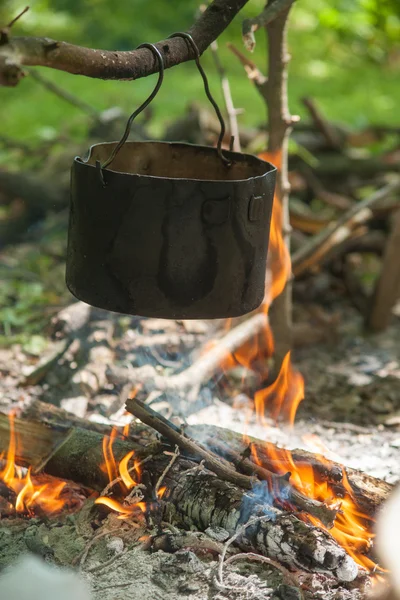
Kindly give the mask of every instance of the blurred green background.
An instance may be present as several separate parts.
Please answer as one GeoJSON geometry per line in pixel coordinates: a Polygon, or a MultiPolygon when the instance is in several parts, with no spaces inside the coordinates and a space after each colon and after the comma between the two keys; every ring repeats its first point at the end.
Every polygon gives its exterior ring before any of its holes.
{"type": "MultiPolygon", "coordinates": [[[[290,105],[293,114],[305,115],[301,100],[305,94],[316,100],[328,118],[359,128],[367,124],[390,124],[398,122],[398,108],[400,101],[400,0],[297,0],[291,14],[289,39],[292,58],[289,79],[290,105]]],[[[156,41],[164,38],[174,31],[187,29],[192,23],[199,6],[199,0],[121,0],[114,2],[107,0],[32,0],[29,11],[13,29],[13,35],[46,36],[79,44],[108,49],[128,50],[146,41],[156,41]]],[[[15,88],[0,88],[0,100],[2,111],[2,134],[27,141],[53,138],[64,128],[78,138],[85,134],[86,121],[78,110],[42,88],[38,83],[28,77],[15,88]]],[[[42,73],[101,111],[117,105],[129,112],[139,105],[154,85],[154,77],[132,82],[104,82],[42,68],[42,73]]],[[[235,106],[245,109],[240,118],[243,124],[256,125],[262,123],[264,116],[263,104],[237,60],[225,47],[226,41],[233,41],[241,50],[241,19],[259,14],[264,5],[264,0],[250,0],[247,6],[220,39],[220,54],[230,79],[235,106]]],[[[172,121],[183,112],[188,102],[203,98],[202,83],[194,65],[184,64],[167,72],[164,85],[153,107],[152,134],[160,135],[168,121],[172,121]]],[[[19,0],[2,0],[0,8],[0,21],[3,26],[24,8],[19,0]]],[[[215,95],[221,100],[220,84],[211,55],[207,51],[202,62],[207,69],[215,95]]],[[[263,32],[257,32],[257,49],[253,56],[261,70],[265,71],[266,58],[263,32]]]]}

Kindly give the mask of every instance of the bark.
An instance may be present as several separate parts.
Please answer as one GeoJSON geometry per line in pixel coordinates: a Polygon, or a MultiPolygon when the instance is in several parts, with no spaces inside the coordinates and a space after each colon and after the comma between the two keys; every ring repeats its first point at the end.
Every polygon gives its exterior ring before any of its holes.
{"type": "MultiPolygon", "coordinates": [[[[282,230],[283,240],[289,252],[290,248],[289,190],[288,169],[288,144],[292,121],[288,105],[287,80],[288,75],[287,66],[290,58],[287,48],[287,37],[288,17],[292,3],[286,2],[286,8],[279,13],[273,21],[267,21],[266,26],[268,50],[268,84],[265,90],[265,100],[268,112],[268,152],[274,155],[280,155],[281,163],[277,178],[277,195],[282,205],[282,230]]],[[[270,311],[270,321],[275,340],[274,369],[272,379],[277,377],[285,357],[292,346],[292,284],[288,280],[284,289],[280,295],[275,299],[270,311]]],[[[267,3],[266,11],[277,4],[271,1],[267,3]]]]}
{"type": "MultiPolygon", "coordinates": [[[[130,80],[150,75],[159,71],[158,62],[149,48],[122,52],[90,49],[46,38],[21,37],[11,38],[7,35],[0,47],[0,85],[16,86],[23,75],[22,66],[45,66],[75,74],[101,79],[130,80]]],[[[192,36],[201,53],[221,34],[248,0],[214,0],[188,31],[192,36]]],[[[194,58],[192,51],[184,40],[180,38],[162,40],[156,44],[163,57],[165,68],[169,68],[194,58]]]]}

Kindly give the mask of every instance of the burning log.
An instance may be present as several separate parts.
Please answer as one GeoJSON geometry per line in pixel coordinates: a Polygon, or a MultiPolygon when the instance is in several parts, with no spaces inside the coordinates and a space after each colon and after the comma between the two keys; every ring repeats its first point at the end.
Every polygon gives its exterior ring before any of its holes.
{"type": "Polygon", "coordinates": [[[346,493],[345,482],[347,480],[360,511],[367,516],[374,518],[382,504],[386,501],[393,489],[393,485],[355,469],[348,467],[344,469],[343,465],[316,454],[300,449],[288,451],[258,439],[247,436],[245,438],[239,433],[215,426],[196,425],[188,427],[187,432],[195,439],[201,439],[204,444],[218,455],[227,459],[245,472],[249,473],[251,468],[255,473],[259,465],[253,461],[256,455],[263,468],[279,474],[285,459],[289,455],[292,462],[292,467],[299,470],[304,469],[312,469],[317,481],[329,483],[338,497],[344,497],[346,493]]]}
{"type": "MultiPolygon", "coordinates": [[[[219,457],[207,450],[202,446],[178,431],[170,423],[137,399],[128,399],[126,405],[127,410],[143,422],[156,430],[174,444],[191,455],[199,457],[209,469],[222,479],[246,489],[252,489],[256,484],[256,480],[250,476],[261,475],[253,469],[245,475],[237,472],[230,466],[226,466],[219,457]]],[[[263,469],[261,479],[268,482],[271,494],[275,493],[280,505],[282,503],[281,498],[285,497],[287,501],[295,506],[300,510],[316,517],[327,526],[331,527],[338,511],[322,503],[314,501],[304,496],[291,487],[286,476],[278,476],[273,472],[263,469]]]]}

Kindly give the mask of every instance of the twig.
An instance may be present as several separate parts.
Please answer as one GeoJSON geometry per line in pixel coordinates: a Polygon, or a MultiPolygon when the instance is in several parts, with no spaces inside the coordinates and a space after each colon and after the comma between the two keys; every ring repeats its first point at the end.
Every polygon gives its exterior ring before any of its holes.
{"type": "Polygon", "coordinates": [[[97,534],[89,540],[81,556],[80,561],[80,569],[81,571],[85,562],[90,549],[100,538],[105,537],[105,536],[120,530],[119,526],[114,528],[106,531],[103,531],[97,534]]]}
{"type": "Polygon", "coordinates": [[[9,38],[9,34],[11,29],[16,22],[29,10],[29,6],[27,6],[13,19],[3,28],[0,31],[0,45],[5,44],[8,42],[9,38]]]}
{"type": "Polygon", "coordinates": [[[244,68],[249,79],[256,87],[263,97],[265,97],[266,88],[268,80],[258,68],[256,64],[235,47],[235,45],[229,42],[227,45],[228,49],[239,59],[244,68]]]}
{"type": "Polygon", "coordinates": [[[174,453],[173,453],[170,461],[162,473],[157,482],[155,488],[154,492],[156,497],[157,497],[161,485],[169,471],[172,467],[178,457],[180,453],[179,448],[176,444],[174,453]]]}
{"type": "Polygon", "coordinates": [[[204,460],[206,467],[223,479],[238,486],[250,490],[253,486],[254,480],[247,476],[235,472],[231,467],[227,466],[216,456],[183,434],[176,431],[176,429],[168,425],[166,419],[159,419],[157,414],[153,411],[149,411],[147,406],[138,399],[128,399],[126,403],[126,410],[132,414],[137,418],[157,431],[182,450],[190,455],[194,455],[199,457],[204,460]]]}
{"type": "Polygon", "coordinates": [[[247,528],[261,521],[269,520],[272,518],[268,515],[262,515],[264,516],[254,517],[249,519],[249,521],[237,529],[235,533],[224,543],[223,549],[219,557],[219,564],[217,574],[217,581],[218,585],[225,589],[237,590],[237,586],[227,586],[224,582],[223,570],[226,554],[228,550],[232,543],[238,539],[242,535],[243,535],[247,528]]]}
{"type": "Polygon", "coordinates": [[[254,33],[262,27],[265,27],[273,21],[284,11],[290,8],[294,1],[295,0],[274,0],[273,2],[269,2],[261,14],[253,19],[244,19],[242,26],[242,34],[245,47],[252,52],[254,51],[256,43],[254,33]]]}
{"type": "Polygon", "coordinates": [[[117,553],[104,563],[100,563],[90,568],[86,569],[85,568],[85,573],[92,573],[100,571],[104,568],[108,567],[112,564],[117,560],[126,554],[128,550],[124,549],[121,553],[117,553]]]}
{"type": "Polygon", "coordinates": [[[8,28],[6,29],[11,29],[14,24],[28,11],[30,7],[28,6],[26,6],[15,18],[10,21],[6,27],[8,28]]]}
{"type": "Polygon", "coordinates": [[[216,67],[221,80],[221,85],[222,89],[229,121],[230,131],[233,142],[233,150],[237,152],[241,152],[240,137],[237,116],[240,112],[234,107],[229,80],[227,77],[225,69],[221,61],[218,51],[218,44],[215,40],[210,46],[216,67]]]}
{"type": "Polygon", "coordinates": [[[177,431],[175,427],[169,425],[167,420],[158,416],[154,411],[150,411],[148,406],[137,399],[128,399],[126,403],[126,410],[144,423],[157,431],[182,450],[192,456],[197,456],[203,460],[206,467],[222,479],[250,491],[257,480],[254,476],[255,473],[260,474],[262,480],[266,481],[270,489],[281,492],[285,491],[292,502],[302,510],[317,518],[327,526],[331,526],[337,513],[337,509],[332,509],[321,502],[308,498],[290,486],[287,478],[271,472],[250,462],[244,464],[247,469],[246,475],[234,471],[229,464],[224,461],[218,456],[184,434],[177,431]]]}
{"type": "MultiPolygon", "coordinates": [[[[63,42],[53,40],[48,38],[15,37],[0,45],[0,85],[16,85],[21,77],[21,66],[45,66],[75,74],[102,79],[127,80],[137,79],[158,72],[159,64],[150,50],[146,48],[122,52],[90,49],[63,42]]],[[[189,30],[201,53],[222,33],[241,9],[247,4],[248,0],[214,0],[189,30]]],[[[169,68],[194,58],[193,50],[181,37],[159,41],[156,45],[163,58],[165,68],[169,68]]]]}
{"type": "Polygon", "coordinates": [[[239,560],[246,560],[262,562],[271,566],[275,568],[281,572],[286,580],[293,586],[299,590],[301,598],[303,599],[304,595],[299,583],[286,567],[275,561],[270,558],[250,552],[245,553],[240,553],[232,556],[225,560],[225,565],[230,564],[239,560]]]}
{"type": "Polygon", "coordinates": [[[340,138],[338,134],[329,122],[325,119],[320,111],[312,99],[308,97],[303,97],[302,101],[304,105],[308,110],[316,126],[323,136],[329,147],[335,150],[340,151],[342,148],[342,143],[340,138]]]}
{"type": "Polygon", "coordinates": [[[372,208],[384,198],[400,189],[400,180],[397,180],[378,190],[370,196],[353,206],[336,221],[311,239],[309,243],[299,249],[292,257],[292,269],[295,276],[298,276],[318,264],[331,249],[335,245],[343,242],[350,236],[354,227],[370,219],[373,215],[372,208]]]}

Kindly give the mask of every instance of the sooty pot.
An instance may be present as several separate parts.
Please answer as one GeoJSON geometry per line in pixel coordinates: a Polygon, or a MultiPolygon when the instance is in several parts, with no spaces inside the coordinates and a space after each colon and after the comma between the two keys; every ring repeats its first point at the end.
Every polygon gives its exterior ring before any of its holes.
{"type": "Polygon", "coordinates": [[[97,307],[128,314],[175,319],[186,319],[234,317],[251,311],[259,306],[264,296],[266,263],[276,170],[272,165],[253,156],[231,152],[224,152],[225,161],[221,161],[215,149],[178,143],[150,142],[125,142],[106,171],[99,167],[115,148],[116,143],[103,143],[92,146],[87,159],[75,158],[72,169],[71,198],[66,280],[69,289],[77,298],[97,307]]]}

